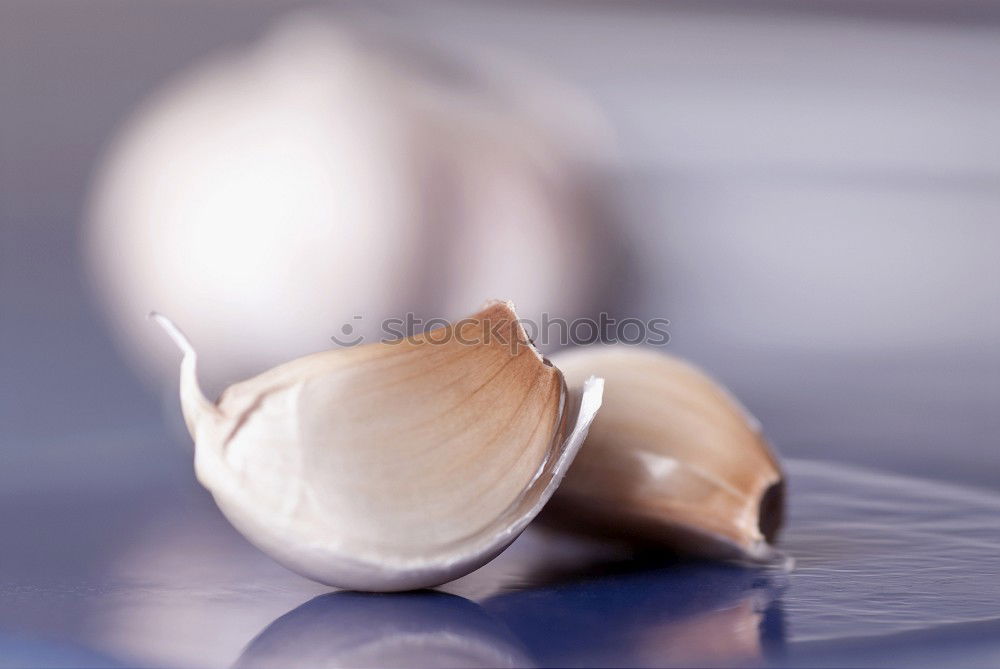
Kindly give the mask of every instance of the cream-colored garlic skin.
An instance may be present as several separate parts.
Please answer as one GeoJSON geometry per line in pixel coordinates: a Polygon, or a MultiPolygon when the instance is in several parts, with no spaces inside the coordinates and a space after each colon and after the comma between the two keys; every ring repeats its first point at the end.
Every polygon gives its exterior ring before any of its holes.
{"type": "Polygon", "coordinates": [[[560,371],[545,362],[528,341],[509,303],[495,302],[468,319],[403,340],[318,353],[289,362],[227,389],[216,404],[207,400],[197,384],[195,351],[170,321],[154,315],[185,351],[181,374],[181,397],[186,423],[196,443],[195,466],[198,479],[212,493],[221,510],[246,537],[282,564],[312,579],[338,587],[377,591],[404,590],[437,585],[474,570],[503,550],[541,509],[573,458],[600,403],[602,382],[589,379],[578,394],[568,394],[560,371]]]}
{"type": "Polygon", "coordinates": [[[591,373],[606,378],[606,390],[601,414],[595,421],[584,446],[545,514],[546,520],[555,525],[653,544],[698,557],[769,562],[781,557],[771,546],[782,520],[783,475],[776,457],[761,432],[760,424],[722,387],[697,368],[676,357],[646,349],[618,345],[580,349],[552,357],[570,384],[591,373]]]}

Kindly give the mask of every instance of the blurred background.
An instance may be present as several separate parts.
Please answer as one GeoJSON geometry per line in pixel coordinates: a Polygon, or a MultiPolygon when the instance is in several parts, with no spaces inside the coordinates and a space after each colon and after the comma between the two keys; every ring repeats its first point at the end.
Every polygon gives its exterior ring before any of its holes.
{"type": "Polygon", "coordinates": [[[329,337],[357,314],[359,329],[406,311],[453,318],[472,312],[488,297],[512,298],[527,315],[669,318],[669,351],[691,358],[729,386],[759,418],[782,455],[840,461],[1000,489],[1000,3],[993,0],[502,2],[65,2],[5,0],[0,4],[0,483],[4,527],[19,527],[34,512],[50,520],[25,534],[31,551],[2,550],[6,573],[33,573],[47,565],[95,565],[179,488],[194,489],[189,441],[178,424],[174,379],[177,357],[143,316],[152,307],[166,312],[192,334],[214,390],[276,362],[329,346],[329,337]],[[67,512],[82,499],[94,500],[99,515],[67,512]],[[58,546],[75,536],[79,547],[69,556],[58,546]]]}
{"type": "MultiPolygon", "coordinates": [[[[315,252],[344,271],[303,281],[315,292],[296,309],[339,302],[295,335],[298,353],[321,349],[352,314],[426,312],[451,317],[474,311],[487,297],[508,297],[559,317],[599,312],[671,320],[669,350],[693,358],[731,386],[762,421],[783,453],[848,460],[1000,487],[1000,352],[1000,78],[1000,5],[988,2],[627,3],[332,3],[325,15],[288,15],[294,3],[3,2],[0,165],[2,399],[0,484],[5,490],[152,484],[188,477],[189,453],[164,435],[163,391],[144,381],[141,340],[168,346],[143,317],[151,307],[165,311],[191,331],[196,317],[129,296],[129,314],[106,294],[132,290],[127,282],[177,282],[194,267],[216,266],[216,275],[198,275],[201,288],[177,287],[181,301],[202,289],[244,304],[216,324],[219,346],[271,348],[271,358],[220,369],[218,387],[289,356],[276,338],[298,325],[261,313],[276,300],[242,275],[218,287],[243,234],[274,220],[275,237],[302,237],[293,220],[305,211],[341,234],[315,252]],[[106,205],[103,225],[86,227],[101,191],[153,190],[142,170],[190,170],[212,149],[196,121],[155,145],[166,115],[193,116],[217,129],[282,94],[275,82],[233,95],[219,121],[199,113],[195,78],[227,75],[201,74],[223,57],[251,60],[271,48],[272,67],[345,79],[308,41],[324,40],[303,26],[329,20],[343,30],[375,32],[379,45],[342,48],[380,59],[397,44],[415,44],[453,68],[470,67],[471,53],[515,61],[536,90],[552,82],[550,113],[588,115],[550,156],[555,177],[540,176],[541,188],[572,171],[573,150],[600,163],[591,179],[603,190],[599,206],[572,192],[551,206],[564,210],[526,225],[514,206],[473,233],[492,242],[511,234],[501,264],[484,257],[432,280],[425,271],[433,252],[389,210],[366,214],[379,200],[435,180],[430,168],[387,174],[376,195],[353,194],[420,149],[376,146],[371,127],[329,138],[331,158],[364,175],[339,174],[353,195],[278,186],[277,205],[259,206],[252,194],[282,171],[267,154],[253,169],[253,130],[238,142],[249,155],[224,202],[202,202],[185,190],[106,205]],[[177,227],[185,215],[202,227],[177,241],[154,239],[133,267],[106,269],[129,253],[126,233],[110,233],[106,255],[88,253],[88,231],[120,228],[177,227]],[[156,218],[172,197],[196,203],[156,218]],[[482,272],[504,273],[469,290],[482,272]],[[229,216],[232,228],[204,229],[229,216]],[[248,221],[254,206],[267,212],[248,221]]],[[[332,94],[329,101],[287,102],[300,114],[284,126],[280,102],[273,113],[294,144],[329,117],[330,125],[349,123],[366,101],[332,94]]],[[[370,96],[369,110],[406,119],[402,103],[370,96]]],[[[415,58],[393,55],[400,86],[426,75],[407,71],[415,58]]],[[[439,148],[451,139],[437,127],[414,132],[439,148]]],[[[291,274],[294,262],[280,255],[267,272],[291,274]]],[[[177,357],[164,348],[171,376],[177,357]]]]}

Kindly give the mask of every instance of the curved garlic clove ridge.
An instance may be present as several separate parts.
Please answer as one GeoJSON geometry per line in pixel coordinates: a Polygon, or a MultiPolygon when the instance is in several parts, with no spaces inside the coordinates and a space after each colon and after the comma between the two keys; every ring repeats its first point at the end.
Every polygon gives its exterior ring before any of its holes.
{"type": "Polygon", "coordinates": [[[542,358],[528,340],[509,302],[494,302],[469,319],[402,340],[324,352],[294,360],[227,389],[216,404],[207,400],[197,385],[195,349],[164,316],[153,316],[182,347],[181,396],[185,419],[196,444],[195,473],[233,525],[262,550],[291,569],[320,582],[347,588],[378,591],[403,590],[437,585],[468,573],[491,559],[513,541],[547,501],[575,455],[601,402],[601,380],[584,381],[579,393],[568,393],[561,373],[542,358]]]}
{"type": "Polygon", "coordinates": [[[758,423],[728,391],[691,364],[667,354],[619,345],[587,348],[552,357],[571,384],[592,373],[605,377],[607,385],[603,409],[591,428],[584,447],[544,515],[548,524],[655,544],[694,556],[757,562],[782,561],[782,556],[771,546],[782,522],[784,487],[782,470],[758,423]]]}

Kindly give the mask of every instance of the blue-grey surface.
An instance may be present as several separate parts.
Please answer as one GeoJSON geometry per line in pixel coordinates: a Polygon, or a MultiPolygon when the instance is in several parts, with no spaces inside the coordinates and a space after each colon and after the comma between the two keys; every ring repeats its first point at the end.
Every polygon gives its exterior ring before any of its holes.
{"type": "Polygon", "coordinates": [[[665,557],[639,554],[531,530],[491,564],[436,591],[396,594],[331,592],[274,564],[231,530],[205,494],[193,490],[148,496],[146,509],[127,508],[116,498],[74,497],[74,513],[67,514],[65,500],[7,499],[1,529],[10,540],[4,554],[0,646],[17,665],[61,666],[107,664],[176,666],[712,666],[994,666],[1000,657],[1000,494],[817,461],[790,460],[791,510],[781,546],[797,563],[791,571],[671,561],[665,557]]]}
{"type": "Polygon", "coordinates": [[[344,15],[393,23],[456,48],[469,42],[512,51],[589,91],[607,112],[621,143],[621,223],[638,271],[621,276],[609,312],[671,319],[672,350],[696,359],[730,385],[760,418],[784,454],[850,462],[951,481],[949,488],[800,465],[786,547],[800,562],[792,576],[760,575],[720,567],[613,561],[577,568],[583,548],[528,535],[504,559],[436,595],[379,596],[331,594],[274,566],[233,535],[192,481],[189,449],[164,417],[161,398],[140,385],[118,356],[88,289],[77,245],[94,166],[118,125],[164,78],[220,47],[252,39],[290,3],[67,3],[6,0],[0,6],[0,518],[0,664],[52,666],[142,664],[188,666],[250,665],[313,648],[310,665],[359,648],[308,645],[329,626],[372,630],[371,649],[407,653],[406,639],[444,644],[439,659],[481,657],[523,664],[646,663],[997,665],[996,518],[994,497],[960,490],[969,484],[1000,490],[1000,354],[1000,226],[1000,6],[994,2],[651,2],[441,3],[332,6],[344,15]]]}

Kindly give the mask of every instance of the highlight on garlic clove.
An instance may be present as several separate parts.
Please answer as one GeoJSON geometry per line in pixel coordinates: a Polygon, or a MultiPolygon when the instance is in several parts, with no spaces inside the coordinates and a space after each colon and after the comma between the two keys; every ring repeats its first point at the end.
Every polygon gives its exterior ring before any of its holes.
{"type": "Polygon", "coordinates": [[[467,574],[496,556],[517,537],[550,497],[579,448],[601,402],[603,381],[589,377],[575,392],[568,392],[561,373],[536,353],[508,302],[493,302],[470,318],[405,339],[324,352],[297,359],[229,387],[215,404],[204,396],[198,384],[195,349],[174,325],[162,315],[152,314],[183,350],[180,390],[185,420],[195,443],[195,473],[233,525],[264,552],[297,573],[333,586],[370,591],[406,590],[437,585],[467,574]]]}
{"type": "Polygon", "coordinates": [[[553,362],[563,371],[570,385],[590,373],[606,378],[604,404],[577,459],[542,517],[549,525],[651,544],[692,556],[751,562],[778,562],[784,557],[772,547],[783,518],[784,477],[778,461],[762,434],[760,424],[724,389],[699,369],[678,358],[658,352],[619,345],[585,348],[553,356],[553,362]]]}

